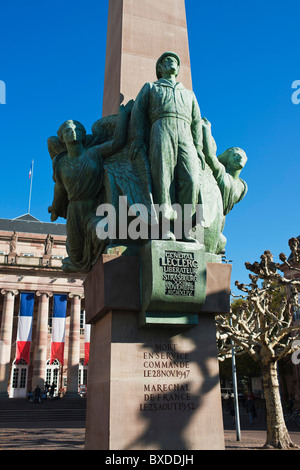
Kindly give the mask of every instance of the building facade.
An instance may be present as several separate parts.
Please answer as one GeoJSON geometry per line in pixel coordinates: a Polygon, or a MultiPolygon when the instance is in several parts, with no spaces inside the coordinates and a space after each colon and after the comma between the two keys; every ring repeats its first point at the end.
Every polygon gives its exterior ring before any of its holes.
{"type": "Polygon", "coordinates": [[[83,284],[84,276],[64,273],[61,268],[63,259],[66,255],[66,228],[64,224],[48,223],[41,222],[29,214],[13,219],[0,219],[0,391],[0,395],[15,398],[25,397],[38,385],[43,390],[46,382],[55,385],[55,394],[75,396],[84,391],[87,383],[87,372],[89,356],[89,325],[85,325],[84,294],[83,284]]]}
{"type": "MultiPolygon", "coordinates": [[[[289,365],[288,371],[285,375],[285,387],[283,387],[283,394],[285,391],[285,399],[287,400],[292,397],[297,404],[297,407],[299,407],[300,401],[300,352],[299,350],[292,355],[288,357],[285,362],[289,365]]],[[[293,254],[291,253],[288,259],[288,261],[290,268],[286,265],[282,265],[281,268],[284,273],[284,276],[288,279],[300,279],[300,272],[296,269],[300,267],[294,263],[293,254]]],[[[300,308],[290,313],[293,315],[293,325],[300,326],[300,308]]],[[[300,303],[300,293],[299,295],[299,305],[300,303]]],[[[300,242],[300,235],[298,239],[300,242]]]]}

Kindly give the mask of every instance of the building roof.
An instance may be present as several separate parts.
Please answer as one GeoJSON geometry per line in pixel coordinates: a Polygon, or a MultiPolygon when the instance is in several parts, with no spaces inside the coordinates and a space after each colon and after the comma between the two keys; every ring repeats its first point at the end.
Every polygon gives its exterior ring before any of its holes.
{"type": "Polygon", "coordinates": [[[28,233],[46,234],[66,236],[66,225],[57,223],[47,222],[42,222],[30,214],[28,213],[13,219],[4,219],[0,218],[0,230],[7,231],[12,231],[28,233]]]}

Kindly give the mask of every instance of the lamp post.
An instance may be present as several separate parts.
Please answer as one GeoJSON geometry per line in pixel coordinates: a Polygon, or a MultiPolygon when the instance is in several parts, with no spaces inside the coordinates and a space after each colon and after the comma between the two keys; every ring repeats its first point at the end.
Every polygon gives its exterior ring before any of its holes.
{"type": "MultiPolygon", "coordinates": [[[[231,349],[232,355],[232,368],[233,390],[234,396],[235,418],[235,422],[237,441],[241,440],[240,424],[239,407],[238,397],[237,378],[236,369],[234,342],[231,339],[231,343],[232,347],[231,349]]],[[[222,256],[222,261],[227,264],[229,262],[233,263],[232,262],[232,260],[228,260],[227,261],[226,256],[222,256]]],[[[230,327],[232,327],[232,320],[230,317],[230,327]]]]}
{"type": "MultiPolygon", "coordinates": [[[[235,421],[236,431],[237,441],[241,441],[240,423],[239,410],[238,395],[237,380],[236,367],[235,356],[235,352],[233,342],[231,339],[232,349],[231,348],[232,353],[232,367],[233,387],[234,396],[235,414],[235,421]]],[[[232,326],[232,320],[230,317],[230,326],[232,326]]]]}

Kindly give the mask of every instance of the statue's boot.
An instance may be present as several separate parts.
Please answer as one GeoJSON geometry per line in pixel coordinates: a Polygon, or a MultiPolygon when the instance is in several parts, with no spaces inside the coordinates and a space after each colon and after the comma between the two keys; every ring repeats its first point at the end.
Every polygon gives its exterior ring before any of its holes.
{"type": "Polygon", "coordinates": [[[171,240],[175,241],[176,239],[175,235],[170,231],[169,230],[167,231],[163,234],[162,235],[162,240],[171,240]]]}
{"type": "Polygon", "coordinates": [[[198,243],[200,242],[196,239],[190,236],[183,236],[182,241],[187,242],[198,243]]]}

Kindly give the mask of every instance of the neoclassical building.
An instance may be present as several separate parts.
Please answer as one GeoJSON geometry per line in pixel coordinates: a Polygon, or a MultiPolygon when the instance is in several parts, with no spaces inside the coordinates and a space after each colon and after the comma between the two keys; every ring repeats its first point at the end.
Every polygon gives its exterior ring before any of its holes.
{"type": "Polygon", "coordinates": [[[85,389],[81,385],[86,385],[89,354],[89,325],[85,325],[83,275],[64,274],[61,268],[62,260],[66,255],[66,229],[64,224],[41,222],[28,213],[14,219],[0,219],[0,379],[0,395],[12,398],[25,397],[29,391],[33,391],[38,383],[43,390],[45,381],[55,384],[57,394],[77,395],[79,390],[85,389]]]}

